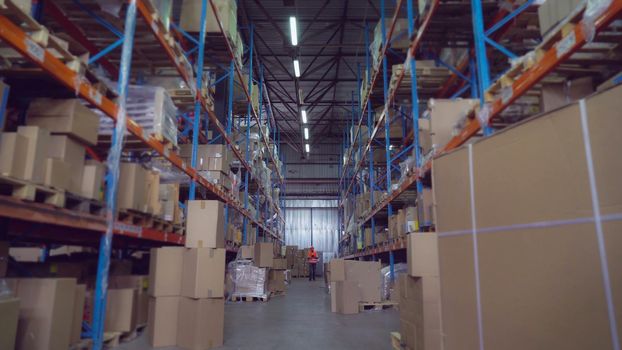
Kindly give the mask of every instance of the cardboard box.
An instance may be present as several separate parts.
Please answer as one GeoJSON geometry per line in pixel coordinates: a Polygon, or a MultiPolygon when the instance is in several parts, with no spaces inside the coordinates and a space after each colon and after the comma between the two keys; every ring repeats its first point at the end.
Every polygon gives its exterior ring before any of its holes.
{"type": "Polygon", "coordinates": [[[199,248],[191,248],[184,250],[181,295],[185,297],[196,298],[217,298],[224,297],[224,289],[225,257],[226,253],[225,249],[199,248]]]}
{"type": "Polygon", "coordinates": [[[408,235],[407,242],[407,252],[408,274],[414,277],[439,276],[439,267],[438,263],[439,259],[438,252],[438,235],[435,233],[412,233],[408,235]]]}
{"type": "Polygon", "coordinates": [[[158,216],[160,215],[162,209],[161,204],[159,199],[160,175],[158,171],[146,171],[146,197],[143,211],[158,216]]]}
{"type": "Polygon", "coordinates": [[[330,287],[329,291],[331,298],[331,312],[336,313],[338,312],[337,303],[337,292],[336,294],[337,284],[339,282],[330,282],[330,287]]]}
{"type": "Polygon", "coordinates": [[[134,313],[135,308],[134,304],[136,300],[137,291],[133,288],[128,288],[124,289],[108,289],[107,295],[105,325],[105,331],[110,332],[128,332],[133,331],[136,326],[136,319],[134,313]]]}
{"type": "Polygon", "coordinates": [[[87,161],[84,167],[80,194],[84,197],[91,199],[100,200],[103,198],[103,181],[105,174],[105,165],[96,161],[87,161]]]}
{"type": "Polygon", "coordinates": [[[20,300],[19,320],[16,341],[16,349],[23,350],[66,350],[69,346],[72,329],[73,309],[75,300],[76,280],[71,278],[26,278],[22,279],[15,279],[11,282],[14,293],[20,300]]]}
{"type": "Polygon", "coordinates": [[[80,284],[76,286],[75,291],[73,311],[73,315],[71,325],[70,344],[73,344],[79,342],[81,338],[82,324],[83,319],[84,315],[84,311],[86,292],[86,285],[80,284]]]}
{"type": "Polygon", "coordinates": [[[401,341],[411,349],[431,349],[440,350],[442,341],[441,328],[440,279],[437,277],[430,277],[418,278],[403,274],[399,274],[397,282],[399,293],[398,295],[400,308],[400,333],[403,334],[401,341]]]}
{"type": "MultiPolygon", "coordinates": [[[[344,281],[334,282],[334,290],[330,291],[336,295],[334,299],[336,304],[335,308],[337,313],[346,314],[357,314],[359,311],[359,303],[361,300],[361,290],[355,281],[344,281]]],[[[332,305],[330,309],[333,309],[332,305]]],[[[333,300],[331,297],[331,301],[333,300]]]]}
{"type": "Polygon", "coordinates": [[[273,264],[272,268],[275,270],[286,270],[287,268],[287,260],[283,258],[274,258],[273,260],[273,264]]]}
{"type": "Polygon", "coordinates": [[[223,345],[224,331],[224,299],[193,299],[182,297],[179,304],[178,324],[177,333],[177,346],[189,349],[209,349],[223,345]]]}
{"type": "MultiPolygon", "coordinates": [[[[552,111],[568,104],[574,102],[591,94],[594,92],[594,85],[592,77],[585,77],[562,83],[546,83],[542,84],[542,110],[545,112],[552,111]]],[[[558,0],[562,2],[567,0],[558,0]]]]}
{"type": "Polygon", "coordinates": [[[254,246],[246,245],[242,245],[239,250],[240,258],[243,259],[253,259],[254,255],[254,246]]]}
{"type": "MultiPolygon", "coordinates": [[[[479,349],[475,273],[475,261],[479,262],[481,308],[486,348],[521,349],[612,349],[597,237],[594,222],[571,224],[574,219],[593,217],[593,209],[580,110],[578,103],[563,108],[526,121],[472,144],[472,151],[475,212],[478,216],[476,229],[489,228],[487,233],[477,235],[477,260],[473,252],[468,148],[462,148],[433,160],[433,175],[441,277],[442,313],[445,349],[479,349]],[[556,221],[571,221],[566,225],[494,231],[498,227],[556,221]],[[467,234],[446,235],[442,233],[463,231],[467,234]]],[[[585,108],[601,213],[614,214],[622,205],[622,189],[618,184],[621,159],[610,151],[622,147],[622,139],[616,135],[622,124],[620,117],[622,86],[588,97],[585,108]]],[[[607,262],[613,288],[613,305],[622,305],[622,295],[619,291],[622,261],[616,251],[622,242],[620,221],[603,222],[604,244],[609,256],[607,262]]]]}
{"type": "Polygon", "coordinates": [[[99,126],[99,116],[81,103],[81,99],[58,99],[40,98],[32,101],[27,112],[27,124],[44,128],[55,134],[66,134],[76,139],[85,144],[93,146],[97,144],[97,138],[99,126]]]}
{"type": "Polygon", "coordinates": [[[268,286],[268,290],[271,292],[284,292],[286,288],[285,283],[285,271],[281,270],[270,270],[269,273],[268,286]]]}
{"type": "Polygon", "coordinates": [[[117,200],[119,209],[130,209],[140,211],[144,211],[144,205],[146,201],[147,184],[146,180],[147,176],[147,172],[140,164],[134,163],[120,163],[120,176],[119,181],[118,196],[117,200]]]}
{"type": "Polygon", "coordinates": [[[397,237],[404,237],[406,234],[406,229],[405,231],[406,223],[406,218],[405,213],[403,209],[399,209],[396,216],[397,228],[397,237]]]}
{"type": "Polygon", "coordinates": [[[543,37],[553,28],[570,14],[581,2],[581,0],[556,0],[554,1],[544,1],[538,8],[538,13],[540,32],[543,37]]]}
{"type": "Polygon", "coordinates": [[[68,190],[70,186],[71,182],[72,174],[72,166],[68,163],[56,158],[47,158],[45,162],[45,171],[43,183],[45,186],[52,187],[58,189],[68,190]]]}
{"type": "Polygon", "coordinates": [[[176,346],[177,342],[177,329],[178,323],[179,305],[181,297],[177,296],[168,296],[164,297],[149,297],[149,309],[148,332],[149,344],[153,347],[157,347],[176,346]]]}
{"type": "Polygon", "coordinates": [[[273,268],[273,242],[259,242],[254,244],[254,262],[257,267],[268,267],[273,268]]]}
{"type": "MultiPolygon", "coordinates": [[[[235,1],[225,0],[217,0],[213,2],[217,9],[218,17],[228,38],[233,38],[237,31],[237,5],[235,1]]],[[[202,7],[202,2],[195,0],[183,0],[180,19],[180,27],[186,31],[191,32],[200,32],[200,23],[202,7]]],[[[206,25],[206,33],[222,33],[211,6],[208,6],[207,10],[206,25]]]]}
{"type": "MultiPolygon", "coordinates": [[[[471,99],[433,99],[428,102],[428,109],[430,117],[430,137],[431,147],[436,149],[445,146],[454,135],[454,128],[458,122],[462,120],[479,104],[479,100],[471,99]]],[[[424,154],[430,150],[423,149],[424,154]]]]}
{"type": "Polygon", "coordinates": [[[406,233],[417,232],[419,229],[419,225],[417,207],[412,206],[404,207],[404,232],[406,233]]]}
{"type": "Polygon", "coordinates": [[[134,322],[137,325],[146,324],[148,319],[148,312],[149,302],[148,291],[149,281],[147,275],[119,275],[115,276],[109,276],[109,289],[126,289],[131,288],[136,290],[133,314],[134,322]]]}
{"type": "Polygon", "coordinates": [[[13,297],[0,297],[0,324],[2,325],[0,328],[0,349],[15,349],[16,338],[20,305],[20,299],[13,297]]]}
{"type": "Polygon", "coordinates": [[[224,203],[214,200],[196,200],[187,202],[186,235],[185,247],[190,248],[225,248],[224,229],[224,203]]]}
{"type": "Polygon", "coordinates": [[[333,282],[344,281],[346,278],[345,269],[345,265],[346,261],[342,259],[332,259],[329,263],[331,274],[331,280],[329,281],[333,282]]]}
{"type": "Polygon", "coordinates": [[[45,160],[47,157],[47,148],[49,144],[50,135],[48,131],[39,127],[33,126],[19,126],[17,132],[28,140],[25,155],[25,167],[23,179],[35,182],[39,184],[43,182],[45,166],[45,160]]]}
{"type": "Polygon", "coordinates": [[[287,264],[288,268],[294,267],[293,266],[295,262],[296,254],[296,253],[298,249],[298,246],[286,246],[286,253],[285,255],[287,260],[287,264]]]}
{"type": "Polygon", "coordinates": [[[26,137],[15,132],[5,132],[0,135],[0,173],[1,175],[13,177],[19,179],[25,178],[26,162],[26,153],[28,145],[28,140],[26,137]]]}
{"type": "MultiPolygon", "coordinates": [[[[380,302],[382,293],[380,270],[382,264],[378,261],[363,261],[345,260],[345,280],[355,282],[360,290],[360,301],[371,302],[380,302]]],[[[333,271],[332,266],[331,267],[331,271],[333,271]]]]}
{"type": "Polygon", "coordinates": [[[65,176],[69,176],[66,189],[73,193],[79,194],[81,193],[82,181],[85,159],[85,150],[82,145],[66,136],[60,135],[51,135],[48,150],[48,157],[53,158],[57,158],[65,162],[70,170],[65,176]]]}
{"type": "Polygon", "coordinates": [[[150,257],[148,295],[156,297],[165,296],[177,296],[181,295],[182,274],[184,251],[184,247],[164,247],[160,248],[152,248],[150,252],[150,257]]]}
{"type": "Polygon", "coordinates": [[[434,226],[435,219],[434,218],[434,206],[433,193],[431,188],[424,187],[422,195],[418,197],[419,224],[425,227],[429,227],[434,226]]]}

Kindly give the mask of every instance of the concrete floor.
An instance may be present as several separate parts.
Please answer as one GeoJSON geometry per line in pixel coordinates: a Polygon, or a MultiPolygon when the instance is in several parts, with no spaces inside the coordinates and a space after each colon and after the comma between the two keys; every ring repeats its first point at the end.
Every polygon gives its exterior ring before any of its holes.
{"type": "MultiPolygon", "coordinates": [[[[266,303],[259,302],[229,303],[225,305],[225,345],[218,350],[269,350],[290,349],[305,350],[334,349],[391,349],[390,332],[399,330],[398,312],[393,309],[378,311],[369,311],[355,315],[341,315],[330,312],[330,297],[326,292],[322,281],[310,282],[303,279],[295,279],[288,289],[287,295],[275,297],[266,303]]],[[[142,350],[151,349],[145,333],[137,340],[123,344],[116,349],[131,350],[142,350]]],[[[177,348],[157,348],[171,350],[177,348]]]]}

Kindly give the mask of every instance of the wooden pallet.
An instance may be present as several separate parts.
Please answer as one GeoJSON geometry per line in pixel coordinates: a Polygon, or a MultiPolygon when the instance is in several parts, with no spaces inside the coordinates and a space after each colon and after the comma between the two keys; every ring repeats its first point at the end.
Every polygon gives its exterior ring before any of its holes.
{"type": "Polygon", "coordinates": [[[235,302],[267,302],[269,299],[269,295],[263,296],[249,296],[231,295],[231,300],[235,302]]]}
{"type": "Polygon", "coordinates": [[[286,291],[274,291],[270,293],[270,297],[284,296],[286,295],[286,291]]]}
{"type": "Polygon", "coordinates": [[[367,311],[377,311],[392,308],[398,305],[397,303],[389,301],[386,301],[382,302],[374,302],[370,303],[366,302],[360,302],[359,305],[359,310],[360,312],[367,311]]]}
{"type": "Polygon", "coordinates": [[[0,194],[4,194],[27,201],[49,204],[53,206],[62,208],[65,206],[66,198],[66,194],[64,190],[55,189],[32,183],[32,182],[3,175],[0,175],[0,194]]]}
{"type": "Polygon", "coordinates": [[[90,214],[100,216],[105,216],[105,205],[103,202],[92,199],[87,198],[68,192],[67,191],[66,196],[65,208],[76,211],[90,214]]]}

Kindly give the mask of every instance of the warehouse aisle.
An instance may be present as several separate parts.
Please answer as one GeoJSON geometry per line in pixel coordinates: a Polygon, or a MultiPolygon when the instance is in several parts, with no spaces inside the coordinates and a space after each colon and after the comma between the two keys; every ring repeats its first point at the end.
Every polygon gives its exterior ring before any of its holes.
{"type": "MultiPolygon", "coordinates": [[[[228,303],[225,307],[225,346],[217,349],[222,350],[283,350],[288,349],[307,350],[330,349],[390,349],[390,331],[399,330],[398,312],[393,309],[374,312],[367,312],[355,315],[343,315],[330,312],[330,297],[325,291],[323,281],[309,282],[303,279],[295,279],[288,289],[286,296],[275,297],[267,303],[228,303]]],[[[150,349],[145,333],[141,338],[133,342],[121,345],[118,349],[131,350],[143,350],[150,349]]],[[[171,350],[177,348],[157,348],[171,350]]]]}

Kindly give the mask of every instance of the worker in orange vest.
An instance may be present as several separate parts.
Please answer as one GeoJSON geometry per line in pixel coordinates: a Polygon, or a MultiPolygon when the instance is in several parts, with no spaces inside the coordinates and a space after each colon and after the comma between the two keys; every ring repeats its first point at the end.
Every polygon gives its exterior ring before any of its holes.
{"type": "Polygon", "coordinates": [[[309,273],[309,281],[315,281],[315,278],[316,266],[318,262],[318,255],[313,246],[311,246],[308,253],[309,273]]]}

